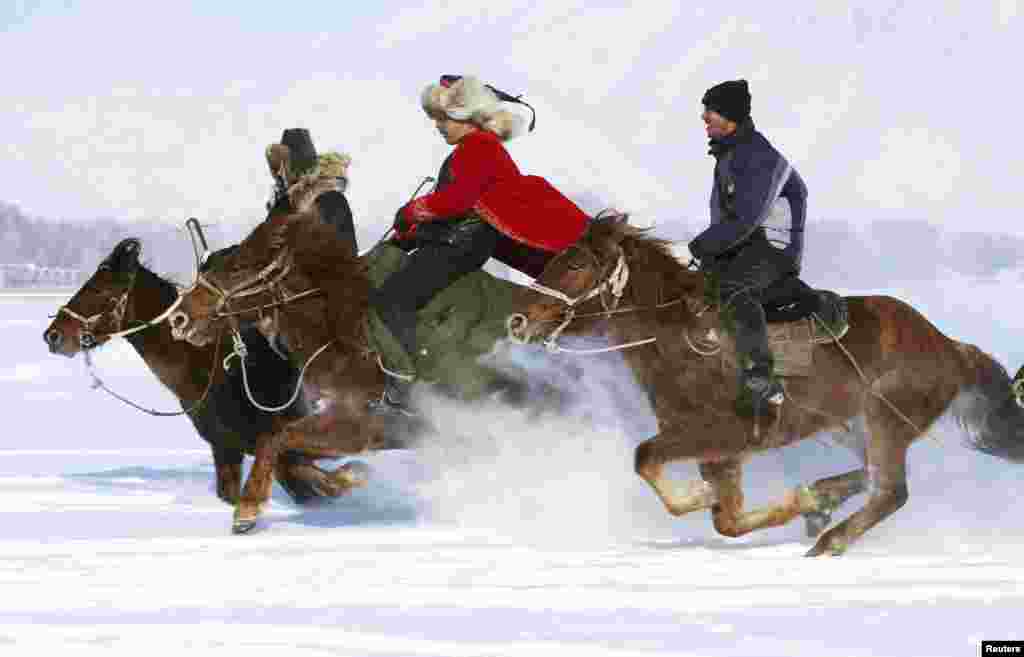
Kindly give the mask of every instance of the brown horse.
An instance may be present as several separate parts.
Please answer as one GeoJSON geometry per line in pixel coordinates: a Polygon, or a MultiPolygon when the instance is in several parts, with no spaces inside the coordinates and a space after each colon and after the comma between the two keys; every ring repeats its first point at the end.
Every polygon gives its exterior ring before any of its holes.
{"type": "Polygon", "coordinates": [[[262,317],[261,330],[278,337],[295,365],[303,368],[304,384],[324,402],[316,415],[293,420],[271,435],[258,436],[252,468],[235,515],[235,527],[252,528],[269,496],[272,466],[284,450],[298,450],[326,456],[339,456],[392,447],[396,437],[405,437],[420,428],[415,419],[406,424],[372,412],[369,402],[379,397],[384,387],[384,374],[368,347],[363,324],[368,308],[370,283],[364,266],[332,226],[322,223],[315,209],[297,212],[280,205],[231,253],[198,277],[196,283],[182,299],[179,309],[169,319],[175,337],[199,346],[211,345],[227,324],[235,324],[238,317],[262,317]]]}
{"type": "Polygon", "coordinates": [[[653,489],[674,516],[710,507],[716,531],[731,537],[786,523],[801,514],[829,516],[840,503],[868,487],[867,505],[822,534],[807,555],[839,554],[871,528],[905,504],[907,499],[906,452],[944,412],[951,411],[968,431],[973,448],[1016,462],[1024,461],[1024,413],[1005,369],[978,348],[948,338],[908,304],[887,296],[847,297],[850,329],[840,341],[814,346],[812,376],[785,379],[786,401],[754,418],[739,417],[734,406],[739,391],[736,365],[703,341],[714,329],[722,347],[728,347],[729,338],[720,331],[718,310],[705,302],[705,275],[688,269],[673,256],[668,244],[622,222],[595,221],[578,243],[553,260],[524,299],[524,314],[510,319],[510,336],[520,341],[547,340],[553,349],[560,334],[602,333],[612,345],[634,345],[624,350],[625,359],[651,397],[660,432],[640,445],[635,452],[635,470],[653,489]],[[795,489],[780,502],[763,509],[744,511],[741,481],[742,462],[749,455],[802,440],[823,431],[833,431],[841,443],[854,447],[867,467],[795,489]],[[667,462],[696,460],[703,480],[686,485],[668,480],[663,471],[667,462]]]}
{"type": "MultiPolygon", "coordinates": [[[[59,311],[43,336],[52,353],[69,357],[103,345],[113,336],[134,329],[140,329],[124,336],[159,380],[175,394],[201,437],[210,444],[217,475],[217,496],[228,504],[237,504],[240,496],[243,454],[253,454],[261,436],[276,433],[281,427],[305,414],[301,398],[280,413],[267,413],[254,408],[246,397],[237,365],[227,374],[219,364],[228,349],[225,344],[196,347],[173,339],[167,322],[152,323],[148,321],[163,314],[179,296],[176,286],[138,263],[142,244],[134,238],[121,241],[76,294],[59,311]]],[[[323,497],[336,497],[363,483],[364,475],[359,464],[347,464],[332,472],[324,471],[313,462],[317,452],[288,451],[275,461],[274,471],[279,483],[299,504],[323,497]]],[[[254,396],[266,404],[288,399],[296,382],[297,372],[268,346],[255,329],[246,331],[251,369],[259,375],[251,382],[254,396]]]]}

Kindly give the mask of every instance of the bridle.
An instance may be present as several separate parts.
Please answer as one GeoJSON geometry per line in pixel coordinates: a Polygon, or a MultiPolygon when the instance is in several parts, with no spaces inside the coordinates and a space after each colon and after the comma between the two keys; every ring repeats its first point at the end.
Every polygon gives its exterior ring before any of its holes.
{"type": "Polygon", "coordinates": [[[178,294],[174,302],[166,309],[155,317],[130,328],[124,328],[125,318],[129,296],[134,288],[135,280],[137,273],[133,273],[130,283],[121,295],[112,299],[111,309],[86,317],[73,310],[67,304],[59,307],[55,316],[65,315],[75,320],[80,324],[79,337],[79,342],[84,349],[90,349],[98,344],[99,339],[107,339],[128,336],[156,325],[165,320],[175,312],[182,301],[182,294],[178,294]],[[112,324],[118,329],[107,333],[97,334],[94,329],[109,313],[112,317],[112,324]]]}
{"type": "MultiPolygon", "coordinates": [[[[553,353],[562,352],[581,355],[605,353],[622,350],[655,342],[655,337],[602,348],[588,349],[572,349],[560,346],[557,341],[561,334],[576,318],[585,316],[577,314],[577,306],[595,297],[599,297],[604,311],[592,315],[597,316],[603,315],[607,318],[616,313],[644,310],[648,308],[619,309],[618,306],[629,280],[630,270],[625,258],[625,254],[620,248],[618,259],[606,277],[599,278],[589,289],[575,296],[570,296],[561,291],[535,282],[529,288],[557,300],[565,304],[561,322],[542,342],[548,351],[553,353]]],[[[526,318],[520,314],[509,316],[507,323],[509,336],[515,335],[511,329],[514,323],[526,318]]],[[[596,265],[600,265],[600,261],[592,251],[576,247],[580,250],[589,255],[596,265]]],[[[657,308],[678,304],[680,300],[650,307],[657,308]]]]}
{"type": "MultiPolygon", "coordinates": [[[[652,337],[602,348],[584,349],[573,349],[558,345],[557,339],[569,324],[576,319],[604,316],[607,320],[616,314],[657,310],[687,302],[683,297],[649,306],[622,308],[618,307],[629,279],[630,270],[624,254],[620,249],[618,260],[607,277],[598,280],[590,289],[575,296],[570,296],[559,290],[536,283],[532,284],[530,288],[545,295],[562,301],[566,306],[560,323],[542,342],[549,352],[581,355],[598,354],[623,350],[656,342],[658,338],[652,337]],[[578,314],[575,307],[599,295],[604,311],[582,314],[578,314]]],[[[721,351],[717,342],[709,349],[703,349],[694,343],[686,330],[683,336],[691,350],[701,356],[715,356],[721,351]]],[[[513,324],[527,319],[521,313],[509,317],[506,323],[508,336],[515,342],[523,342],[514,335],[513,324]]],[[[597,257],[591,250],[577,248],[591,257],[595,264],[601,265],[597,257]]],[[[710,308],[706,306],[694,313],[698,318],[710,308]]]]}

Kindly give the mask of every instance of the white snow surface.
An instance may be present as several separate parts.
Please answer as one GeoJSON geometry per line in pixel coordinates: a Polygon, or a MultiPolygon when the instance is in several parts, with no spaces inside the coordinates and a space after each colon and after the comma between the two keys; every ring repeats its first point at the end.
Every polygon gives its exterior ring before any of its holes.
{"type": "MultiPolygon", "coordinates": [[[[632,450],[654,427],[642,399],[614,367],[587,377],[594,403],[564,420],[538,428],[513,411],[498,409],[472,414],[434,401],[434,415],[446,436],[422,451],[395,451],[360,458],[374,468],[371,484],[347,497],[312,509],[297,508],[277,487],[258,534],[230,536],[231,509],[216,498],[210,453],[186,420],[148,417],[90,388],[83,362],[49,355],[40,335],[63,298],[2,296],[0,302],[3,354],[0,364],[0,416],[8,422],[0,448],[0,649],[4,655],[314,655],[475,657],[537,655],[616,657],[655,655],[757,657],[978,655],[982,639],[1024,639],[1024,565],[1020,507],[1024,486],[1014,466],[965,449],[948,422],[911,452],[910,502],[841,558],[804,559],[810,544],[799,523],[736,540],[717,536],[706,512],[673,519],[632,471],[632,450]]],[[[766,502],[793,486],[858,466],[852,455],[823,437],[754,459],[745,471],[750,505],[766,502]]],[[[95,361],[107,384],[145,405],[172,411],[176,404],[125,342],[101,349],[95,361]]],[[[672,469],[681,479],[697,476],[692,463],[672,469]]],[[[837,514],[841,518],[864,503],[859,495],[837,514]]]]}

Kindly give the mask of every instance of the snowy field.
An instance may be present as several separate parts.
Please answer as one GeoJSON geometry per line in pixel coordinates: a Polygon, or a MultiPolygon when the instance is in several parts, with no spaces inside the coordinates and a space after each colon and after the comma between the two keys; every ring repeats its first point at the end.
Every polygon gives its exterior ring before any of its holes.
{"type": "MultiPolygon", "coordinates": [[[[1021,469],[963,448],[948,427],[911,451],[910,503],[840,559],[804,559],[810,544],[799,523],[738,540],[717,537],[706,514],[671,519],[632,471],[632,449],[651,420],[633,400],[617,401],[630,423],[605,418],[603,431],[586,430],[579,416],[543,430],[524,426],[516,414],[504,410],[470,416],[438,408],[439,423],[472,441],[452,441],[421,452],[392,452],[363,459],[375,469],[370,487],[314,511],[299,509],[277,488],[261,532],[248,536],[230,536],[231,509],[214,497],[212,459],[186,420],[148,417],[90,388],[83,362],[48,355],[40,335],[62,298],[0,296],[0,411],[8,423],[0,449],[0,647],[2,655],[311,655],[483,657],[541,655],[577,656],[884,657],[978,655],[981,639],[1024,639],[1024,542],[1021,469]]],[[[775,497],[791,486],[855,467],[852,456],[824,437],[756,459],[747,469],[748,499],[755,504],[775,497]]],[[[124,342],[103,349],[96,361],[107,384],[144,404],[170,411],[175,404],[124,342]]],[[[611,413],[611,405],[596,395],[592,416],[611,413]]],[[[677,476],[693,478],[696,468],[684,464],[677,476]]],[[[864,502],[857,496],[839,515],[864,502]]]]}

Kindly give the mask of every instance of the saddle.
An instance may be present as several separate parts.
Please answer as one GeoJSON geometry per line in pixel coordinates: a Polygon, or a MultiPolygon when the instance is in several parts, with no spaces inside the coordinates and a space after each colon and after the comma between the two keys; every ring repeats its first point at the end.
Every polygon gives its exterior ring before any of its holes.
{"type": "MultiPolygon", "coordinates": [[[[826,290],[815,290],[795,275],[780,281],[765,291],[762,302],[768,324],[767,329],[769,347],[774,357],[776,374],[783,377],[807,377],[813,373],[813,354],[816,345],[830,343],[842,338],[849,330],[849,314],[846,300],[834,292],[826,290]]],[[[735,362],[735,355],[731,341],[722,342],[723,356],[735,362]]]]}
{"type": "MultiPolygon", "coordinates": [[[[497,341],[506,336],[506,317],[516,311],[521,286],[479,270],[461,277],[436,295],[417,315],[417,354],[408,355],[372,309],[367,315],[366,330],[370,349],[378,354],[387,368],[400,373],[414,367],[421,380],[435,383],[464,399],[477,398],[508,376],[481,362],[481,357],[491,351],[497,341]],[[409,355],[414,362],[408,363],[409,355]]],[[[383,242],[361,256],[372,285],[379,286],[393,273],[403,267],[408,257],[405,251],[387,242],[383,242]]]]}

